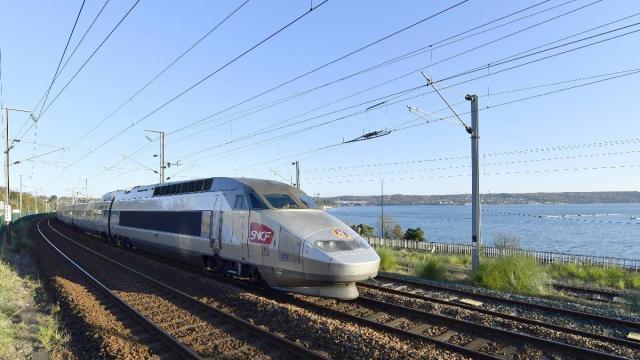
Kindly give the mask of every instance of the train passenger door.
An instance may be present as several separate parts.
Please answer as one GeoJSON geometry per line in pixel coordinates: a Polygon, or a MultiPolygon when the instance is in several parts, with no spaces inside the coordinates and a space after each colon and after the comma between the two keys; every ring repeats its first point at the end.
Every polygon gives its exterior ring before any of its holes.
{"type": "Polygon", "coordinates": [[[238,261],[246,261],[248,256],[248,249],[247,245],[248,237],[248,228],[249,212],[247,209],[247,205],[244,201],[244,195],[236,195],[232,211],[226,212],[223,213],[223,224],[226,224],[225,228],[231,226],[230,230],[225,233],[222,238],[222,256],[231,259],[238,261]]]}
{"type": "Polygon", "coordinates": [[[221,203],[222,203],[220,196],[215,196],[211,222],[211,228],[210,235],[211,233],[210,244],[214,252],[215,252],[221,248],[222,223],[223,223],[221,203]]]}

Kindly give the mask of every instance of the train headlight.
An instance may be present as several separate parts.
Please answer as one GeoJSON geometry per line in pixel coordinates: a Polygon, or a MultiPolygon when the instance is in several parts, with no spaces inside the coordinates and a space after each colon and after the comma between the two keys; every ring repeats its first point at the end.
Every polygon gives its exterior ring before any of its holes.
{"type": "Polygon", "coordinates": [[[345,251],[355,250],[364,247],[363,244],[356,240],[319,240],[315,241],[315,245],[326,252],[345,251]]]}

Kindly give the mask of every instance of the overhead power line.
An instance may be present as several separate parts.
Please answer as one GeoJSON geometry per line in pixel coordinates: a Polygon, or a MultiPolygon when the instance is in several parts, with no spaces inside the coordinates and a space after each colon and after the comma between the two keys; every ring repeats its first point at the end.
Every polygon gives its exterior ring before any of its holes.
{"type": "Polygon", "coordinates": [[[77,76],[84,68],[100,49],[120,26],[124,21],[132,12],[140,2],[142,0],[136,0],[126,13],[122,17],[118,22],[101,42],[73,75],[56,95],[52,101],[47,105],[43,104],[44,110],[39,114],[39,118],[45,115],[47,111],[55,102],[77,76]]]}
{"type": "MultiPolygon", "coordinates": [[[[190,155],[199,153],[202,151],[209,151],[219,147],[239,141],[244,140],[285,128],[326,116],[338,113],[342,111],[355,108],[379,101],[384,100],[388,96],[382,96],[369,101],[367,101],[346,107],[320,115],[291,123],[290,121],[321,108],[325,107],[329,104],[318,107],[312,110],[292,117],[243,136],[225,142],[217,145],[212,146],[180,156],[181,158],[190,155]],[[274,126],[289,123],[288,125],[274,128],[274,126]]],[[[471,81],[490,76],[494,76],[502,72],[515,69],[516,68],[547,59],[548,58],[541,58],[533,61],[529,63],[521,64],[507,69],[496,71],[490,74],[482,75],[472,79],[460,82],[456,84],[443,87],[443,89],[447,89],[457,85],[463,84],[471,81]]],[[[420,70],[420,69],[412,71],[403,75],[376,85],[365,90],[366,91],[397,80],[420,70]]],[[[356,93],[330,103],[330,105],[364,92],[363,90],[356,93]]],[[[408,89],[404,91],[413,91],[419,89],[420,87],[408,89]]],[[[511,57],[507,57],[496,60],[497,61],[504,61],[511,57]]],[[[417,96],[421,96],[432,93],[434,91],[430,91],[417,96]]],[[[201,133],[202,131],[197,132],[191,135],[192,136],[201,133]]],[[[444,60],[443,61],[450,59],[458,55],[455,55],[444,60]]],[[[186,136],[180,139],[182,140],[191,136],[186,136]]],[[[171,134],[175,133],[177,131],[173,131],[168,133],[171,134]]],[[[439,80],[433,83],[441,82],[443,80],[439,80]]],[[[218,124],[211,128],[213,128],[222,124],[218,124]]],[[[534,53],[528,56],[536,55],[534,53]]],[[[555,55],[549,56],[554,58],[555,55]]],[[[459,54],[467,53],[467,51],[459,54]]]]}
{"type": "MultiPolygon", "coordinates": [[[[428,51],[434,50],[506,25],[518,21],[522,20],[576,1],[577,0],[570,0],[558,5],[530,14],[500,25],[456,39],[455,38],[503,19],[514,15],[546,2],[546,1],[541,2],[491,21],[464,31],[457,34],[435,42],[429,45],[407,53],[370,67],[328,82],[273,101],[250,108],[240,112],[222,117],[223,118],[238,115],[238,116],[210,127],[204,130],[209,130],[220,126],[246,117],[280,104],[308,94],[323,88],[382,67],[417,56],[428,51]]],[[[430,66],[436,65],[453,59],[462,55],[536,27],[551,21],[578,11],[602,1],[603,0],[597,0],[593,2],[543,21],[532,25],[525,28],[485,43],[463,52],[429,65],[430,66]]],[[[185,130],[234,108],[254,99],[262,95],[258,95],[254,97],[233,105],[228,108],[202,118],[179,128],[168,133],[170,135],[185,130]]],[[[426,68],[425,67],[405,75],[374,86],[358,92],[352,96],[368,91],[390,82],[399,80],[413,73],[426,68]]],[[[201,130],[191,135],[202,134],[201,130]]],[[[191,136],[185,136],[179,140],[183,140],[191,136]]],[[[286,83],[279,84],[284,86],[286,83]]]]}
{"type": "MultiPolygon", "coordinates": [[[[329,103],[320,106],[313,109],[268,126],[257,131],[249,134],[240,139],[241,140],[257,135],[261,135],[276,126],[290,122],[290,121],[308,114],[320,109],[334,104],[363,93],[394,81],[396,81],[425,68],[421,68],[411,72],[384,82],[378,84],[363,90],[329,103]]],[[[548,1],[542,1],[544,2],[537,3],[529,7],[501,17],[457,34],[433,43],[432,45],[436,45],[449,40],[454,39],[459,36],[469,32],[488,25],[494,22],[511,16],[547,2],[548,1]]],[[[564,40],[615,23],[640,14],[639,13],[593,28],[592,28],[549,43],[544,44],[516,54],[511,56],[514,56],[524,54],[564,40]]],[[[369,103],[370,102],[364,102],[324,114],[306,120],[310,120],[333,114],[369,103]]],[[[569,1],[550,8],[544,9],[534,14],[528,15],[512,21],[512,22],[533,15],[544,12],[556,7],[569,3],[574,1],[569,1]]],[[[170,141],[169,144],[185,139],[197,134],[199,134],[203,131],[198,131],[198,132],[181,138],[175,141],[170,141]]],[[[263,109],[259,109],[226,122],[226,123],[262,110],[263,109]]],[[[313,91],[319,87],[315,87],[294,95],[288,98],[295,97],[308,91],[313,91]]],[[[573,10],[554,17],[554,19],[576,11],[573,10]]],[[[223,124],[219,123],[209,128],[210,129],[217,127],[223,124]]],[[[453,40],[441,46],[450,44],[458,40],[453,40]]],[[[226,145],[237,140],[235,140],[218,145],[226,145]]],[[[341,79],[343,79],[358,74],[357,72],[341,79]]],[[[276,104],[281,101],[277,100],[269,105],[276,104]]],[[[322,87],[332,83],[330,82],[320,86],[322,87]]],[[[373,101],[377,101],[385,97],[374,99],[373,101]]],[[[529,29],[537,25],[533,25],[526,28],[529,29]]],[[[364,72],[376,67],[374,67],[364,70],[364,72]]],[[[200,120],[205,120],[212,116],[210,116],[200,120]]],[[[177,132],[178,130],[170,132],[171,134],[177,132]]],[[[500,60],[508,59],[510,57],[499,59],[500,60]]],[[[495,75],[497,73],[486,75],[487,76],[495,75]]],[[[458,84],[464,83],[469,81],[464,81],[458,84]]],[[[547,22],[549,20],[546,20],[541,23],[547,22]]],[[[458,55],[462,54],[467,52],[463,52],[458,55]]],[[[501,26],[499,25],[493,28],[501,26]]],[[[334,81],[340,81],[340,79],[334,81]]],[[[495,42],[496,40],[490,41],[495,42]]],[[[583,7],[577,9],[585,8],[583,7]]],[[[287,98],[282,98],[286,100],[287,98]]],[[[521,32],[522,30],[517,31],[521,32]]]]}
{"type": "Polygon", "coordinates": [[[132,100],[141,93],[176,64],[184,57],[207,38],[249,2],[249,0],[245,0],[225,17],[213,26],[212,28],[193,43],[184,51],[149,80],[139,89],[125,100],[105,117],[98,122],[85,133],[72,143],[70,147],[74,146],[81,141],[86,138],[125,106],[132,100]]]}
{"type": "MultiPolygon", "coordinates": [[[[93,27],[95,23],[100,16],[110,0],[106,0],[101,8],[88,27],[80,39],[76,44],[74,48],[63,64],[55,77],[54,78],[54,83],[64,70],[69,62],[76,52],[79,47],[83,42],[85,38],[90,31],[93,27]]],[[[40,99],[34,108],[37,109],[45,98],[46,92],[40,99]]]]}
{"type": "MultiPolygon", "coordinates": [[[[417,26],[427,21],[456,8],[461,5],[469,1],[470,0],[462,0],[448,7],[400,29],[390,34],[384,36],[378,39],[341,56],[304,73],[294,77],[260,93],[222,110],[210,116],[214,116],[232,109],[269,93],[318,71],[358,53],[401,33],[417,26]]],[[[200,121],[187,125],[168,133],[168,135],[185,129],[202,121],[200,121]]]]}
{"type": "MultiPolygon", "coordinates": [[[[559,89],[539,94],[505,102],[487,107],[478,110],[481,111],[495,108],[533,99],[558,93],[607,81],[633,75],[640,73],[640,70],[633,72],[625,73],[598,80],[559,89]]],[[[270,140],[278,140],[283,138],[287,138],[300,132],[306,131],[310,128],[321,126],[329,122],[337,121],[349,117],[359,115],[364,112],[356,112],[337,119],[330,120],[326,122],[285,134],[253,144],[249,144],[249,146],[253,145],[260,146],[268,144],[270,140]]],[[[414,127],[424,125],[421,123],[419,124],[413,125],[392,129],[389,130],[392,132],[403,131],[414,127]]],[[[231,151],[237,150],[246,151],[252,147],[243,146],[245,147],[231,149],[231,151]]],[[[210,158],[211,156],[192,161],[197,162],[210,158]]],[[[228,151],[217,154],[218,157],[228,153],[228,151]]],[[[330,146],[339,146],[344,143],[338,143],[330,146]]],[[[461,115],[468,114],[469,112],[461,113],[461,115]]],[[[447,117],[451,118],[452,116],[447,117]]]]}
{"type": "MultiPolygon", "coordinates": [[[[83,0],[80,8],[75,19],[73,26],[68,36],[65,46],[58,63],[55,71],[52,77],[52,79],[45,93],[43,104],[43,109],[46,104],[49,94],[54,83],[56,79],[70,42],[72,38],[83,9],[85,4],[85,0],[83,0]]],[[[37,109],[35,109],[31,112],[35,113],[37,109]]],[[[40,112],[42,112],[42,108],[40,112]]]]}
{"type": "MultiPolygon", "coordinates": [[[[491,157],[535,153],[574,150],[597,147],[602,147],[617,146],[640,143],[640,138],[633,138],[629,139],[610,140],[586,143],[542,147],[514,150],[508,151],[484,153],[483,157],[491,157]]],[[[305,169],[305,173],[339,171],[354,169],[391,166],[420,164],[427,162],[436,162],[456,160],[465,160],[470,157],[467,155],[447,155],[447,156],[425,159],[370,163],[364,164],[312,168],[305,169]]],[[[498,165],[496,163],[491,165],[498,165]]]]}
{"type": "MultiPolygon", "coordinates": [[[[492,172],[483,173],[483,175],[491,176],[506,175],[535,175],[553,173],[589,171],[636,168],[640,167],[640,164],[620,164],[618,165],[598,166],[586,167],[564,168],[555,168],[532,170],[492,172]]],[[[447,178],[468,177],[472,174],[443,174],[441,175],[405,177],[385,177],[384,181],[405,181],[414,180],[437,179],[447,178]]],[[[307,181],[304,183],[313,185],[324,184],[334,184],[355,183],[376,182],[380,181],[380,178],[373,178],[371,179],[350,180],[319,182],[311,182],[307,181]]]]}
{"type": "Polygon", "coordinates": [[[73,166],[118,137],[128,130],[146,119],[200,85],[239,59],[243,57],[269,40],[302,19],[316,9],[325,4],[329,0],[325,0],[320,3],[269,35],[240,54],[193,84],[170,99],[137,120],[88,152],[77,159],[68,166],[73,166]]]}

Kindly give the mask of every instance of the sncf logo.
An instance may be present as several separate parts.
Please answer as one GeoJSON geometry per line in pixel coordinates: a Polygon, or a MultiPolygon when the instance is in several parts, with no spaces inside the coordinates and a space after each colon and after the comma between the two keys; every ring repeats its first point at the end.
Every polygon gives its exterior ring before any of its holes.
{"type": "Polygon", "coordinates": [[[273,230],[266,226],[258,223],[252,222],[250,225],[249,241],[253,243],[266,244],[268,245],[272,243],[274,234],[273,230]]]}

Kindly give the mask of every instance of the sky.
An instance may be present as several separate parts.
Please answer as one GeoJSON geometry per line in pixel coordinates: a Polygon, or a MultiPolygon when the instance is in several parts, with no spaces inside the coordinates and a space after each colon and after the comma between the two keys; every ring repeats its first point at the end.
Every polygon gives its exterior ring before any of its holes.
{"type": "Polygon", "coordinates": [[[640,129],[637,100],[640,60],[640,13],[640,3],[631,0],[465,1],[264,1],[162,1],[86,0],[62,62],[65,66],[54,81],[44,109],[37,105],[50,86],[82,1],[0,1],[0,33],[2,106],[33,112],[9,111],[11,189],[17,189],[22,174],[24,190],[61,196],[81,192],[96,197],[108,191],[159,182],[158,135],[143,130],[164,131],[168,181],[217,176],[256,177],[291,183],[295,178],[294,160],[300,162],[300,184],[305,193],[322,196],[379,194],[382,180],[385,194],[443,194],[470,192],[470,136],[420,72],[429,77],[463,122],[470,124],[470,104],[464,94],[479,95],[481,193],[518,192],[640,190],[640,129]],[[386,135],[364,141],[346,143],[374,130],[386,135]],[[183,56],[177,58],[226,17],[230,17],[183,56]],[[102,7],[102,12],[73,55],[69,57],[102,7]],[[103,44],[98,47],[133,5],[132,9],[103,44]]]}

